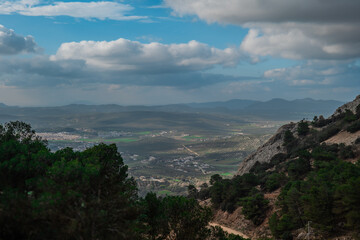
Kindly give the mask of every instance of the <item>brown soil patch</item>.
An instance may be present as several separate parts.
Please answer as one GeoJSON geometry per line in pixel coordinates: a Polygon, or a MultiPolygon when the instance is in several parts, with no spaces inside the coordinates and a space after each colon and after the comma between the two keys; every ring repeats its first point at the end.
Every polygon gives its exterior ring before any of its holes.
{"type": "Polygon", "coordinates": [[[244,238],[249,238],[248,236],[240,232],[235,230],[219,224],[212,222],[210,222],[209,225],[215,227],[217,226],[223,229],[223,231],[228,232],[226,233],[238,235],[244,238]]]}
{"type": "Polygon", "coordinates": [[[325,141],[326,144],[338,144],[343,143],[346,145],[350,145],[354,144],[355,140],[360,137],[360,131],[358,131],[354,133],[350,133],[346,131],[343,130],[334,136],[325,141]]]}

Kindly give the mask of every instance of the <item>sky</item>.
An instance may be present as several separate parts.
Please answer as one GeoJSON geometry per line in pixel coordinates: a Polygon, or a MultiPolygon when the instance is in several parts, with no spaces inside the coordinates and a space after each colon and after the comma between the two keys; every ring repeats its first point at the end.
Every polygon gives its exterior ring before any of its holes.
{"type": "Polygon", "coordinates": [[[354,0],[145,0],[61,1],[39,0],[0,0],[0,102],[8,105],[29,106],[53,106],[77,103],[93,104],[152,105],[195,102],[223,101],[234,99],[268,100],[274,98],[294,99],[307,98],[349,101],[360,93],[360,0],[354,0]]]}

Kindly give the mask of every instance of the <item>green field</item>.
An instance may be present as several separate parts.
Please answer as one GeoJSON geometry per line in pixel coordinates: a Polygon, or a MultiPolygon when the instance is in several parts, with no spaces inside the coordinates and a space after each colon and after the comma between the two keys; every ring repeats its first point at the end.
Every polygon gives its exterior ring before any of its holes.
{"type": "Polygon", "coordinates": [[[139,141],[139,139],[135,138],[124,138],[108,139],[103,139],[98,138],[94,139],[79,139],[79,141],[85,142],[98,143],[102,142],[111,143],[115,143],[119,142],[128,143],[139,141]]]}
{"type": "Polygon", "coordinates": [[[231,173],[222,173],[219,175],[228,177],[234,175],[231,173]]]}
{"type": "Polygon", "coordinates": [[[201,139],[205,139],[205,137],[197,136],[185,136],[181,138],[185,139],[187,141],[196,140],[201,139]]]}
{"type": "Polygon", "coordinates": [[[173,195],[174,193],[168,190],[162,190],[158,192],[158,195],[164,195],[162,196],[167,195],[173,195]]]}
{"type": "Polygon", "coordinates": [[[135,134],[140,135],[148,135],[152,133],[149,131],[144,131],[142,132],[138,132],[135,134]]]}

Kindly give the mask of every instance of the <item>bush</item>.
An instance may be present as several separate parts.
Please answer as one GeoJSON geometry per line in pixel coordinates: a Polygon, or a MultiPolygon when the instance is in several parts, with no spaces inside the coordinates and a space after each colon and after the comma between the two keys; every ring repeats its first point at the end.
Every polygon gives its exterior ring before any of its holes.
{"type": "Polygon", "coordinates": [[[258,174],[265,172],[266,170],[272,167],[273,166],[269,163],[261,163],[257,161],[252,167],[249,172],[251,173],[258,174]]]}
{"type": "Polygon", "coordinates": [[[326,140],[335,135],[341,131],[341,128],[339,126],[333,125],[334,126],[330,126],[325,129],[319,133],[318,139],[320,143],[321,142],[322,142],[326,140]]]}
{"type": "Polygon", "coordinates": [[[312,125],[315,127],[323,127],[329,124],[330,122],[331,124],[331,120],[325,119],[321,114],[318,119],[315,115],[313,122],[312,120],[312,125]]]}
{"type": "Polygon", "coordinates": [[[211,197],[210,190],[210,189],[206,183],[205,183],[200,186],[200,190],[197,195],[197,198],[201,200],[205,200],[210,198],[211,197]]]}
{"type": "Polygon", "coordinates": [[[356,108],[356,115],[359,119],[360,117],[360,103],[356,108]]]}
{"type": "Polygon", "coordinates": [[[305,174],[309,172],[311,169],[310,161],[307,159],[299,157],[299,159],[294,160],[290,162],[289,162],[287,170],[289,175],[292,179],[299,179],[303,178],[305,174]]]}
{"type": "Polygon", "coordinates": [[[308,134],[309,130],[309,125],[307,121],[303,120],[299,122],[298,125],[297,131],[299,135],[300,136],[304,136],[308,134]]]}
{"type": "Polygon", "coordinates": [[[272,173],[267,179],[265,185],[265,189],[269,192],[271,192],[277,189],[283,185],[286,181],[286,176],[282,173],[272,173]]]}
{"type": "Polygon", "coordinates": [[[270,217],[269,222],[269,226],[273,236],[277,239],[290,240],[294,239],[293,238],[291,232],[291,231],[294,227],[292,223],[292,218],[288,215],[283,215],[280,219],[279,216],[275,213],[270,217]]]}
{"type": "Polygon", "coordinates": [[[297,140],[294,136],[292,132],[290,130],[286,130],[288,131],[285,131],[284,138],[283,146],[285,146],[287,150],[288,153],[290,153],[294,151],[296,149],[297,145],[297,140]]]}
{"type": "Polygon", "coordinates": [[[283,162],[287,159],[287,155],[283,153],[279,153],[275,155],[271,158],[270,163],[273,166],[275,166],[283,162]]]}
{"type": "Polygon", "coordinates": [[[355,156],[355,152],[354,154],[352,146],[345,146],[344,144],[340,144],[339,147],[339,156],[341,159],[345,159],[354,158],[355,156]]]}
{"type": "Polygon", "coordinates": [[[345,116],[343,120],[346,122],[350,123],[351,122],[355,121],[357,118],[357,116],[351,111],[347,109],[346,108],[345,116]]]}
{"type": "Polygon", "coordinates": [[[240,201],[240,205],[244,206],[243,207],[242,212],[245,216],[245,218],[250,220],[256,225],[260,225],[264,220],[266,216],[266,212],[268,208],[269,201],[265,199],[263,194],[259,193],[249,197],[242,198],[240,201]]]}
{"type": "MultiPolygon", "coordinates": [[[[336,160],[337,156],[337,152],[331,151],[325,150],[327,149],[323,149],[320,147],[318,147],[313,150],[312,155],[315,160],[324,161],[331,161],[336,160]]],[[[335,146],[337,146],[336,144],[335,146]]]]}
{"type": "Polygon", "coordinates": [[[355,122],[349,126],[346,130],[351,133],[354,133],[360,130],[360,120],[359,120],[355,122]]]}
{"type": "Polygon", "coordinates": [[[210,184],[213,185],[217,182],[222,180],[222,178],[219,174],[215,174],[211,176],[210,180],[210,184]]]}

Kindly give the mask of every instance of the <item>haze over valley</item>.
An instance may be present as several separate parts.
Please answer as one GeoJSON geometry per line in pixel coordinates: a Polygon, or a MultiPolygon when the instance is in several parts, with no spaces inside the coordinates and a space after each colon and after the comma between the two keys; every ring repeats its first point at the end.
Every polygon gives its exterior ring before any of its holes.
{"type": "Polygon", "coordinates": [[[28,122],[33,126],[39,136],[47,140],[49,148],[54,151],[69,147],[77,151],[82,151],[102,142],[116,144],[125,162],[129,167],[129,173],[136,178],[141,194],[152,191],[162,194],[187,194],[187,185],[192,184],[199,186],[206,181],[215,173],[229,178],[236,173],[238,166],[242,160],[265,142],[282,125],[292,120],[297,121],[304,118],[311,118],[317,113],[328,116],[342,103],[337,101],[323,101],[308,99],[289,101],[281,99],[274,99],[266,102],[243,100],[238,99],[224,102],[195,103],[157,106],[86,105],[76,104],[58,107],[11,107],[3,104],[0,108],[0,119],[1,123],[14,120],[28,122]]]}

